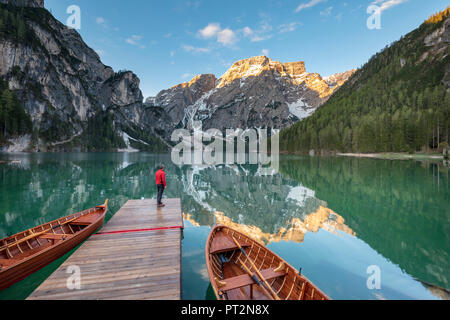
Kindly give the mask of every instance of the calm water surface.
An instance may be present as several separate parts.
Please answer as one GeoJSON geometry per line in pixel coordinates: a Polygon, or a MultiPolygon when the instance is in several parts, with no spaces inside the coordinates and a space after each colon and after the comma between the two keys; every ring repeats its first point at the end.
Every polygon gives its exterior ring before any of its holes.
{"type": "MultiPolygon", "coordinates": [[[[157,164],[165,163],[169,188],[164,196],[181,198],[186,228],[184,232],[182,281],[184,299],[212,299],[204,257],[205,241],[213,225],[217,222],[232,226],[267,244],[271,249],[303,273],[333,299],[435,299],[448,298],[450,274],[450,209],[449,169],[439,163],[343,158],[330,158],[286,156],[281,158],[280,173],[274,176],[260,176],[257,166],[178,167],[171,164],[169,155],[115,153],[107,154],[0,154],[0,160],[19,160],[20,163],[0,164],[0,238],[69,214],[103,203],[106,197],[110,199],[109,219],[128,199],[156,198],[156,190],[153,177],[157,164]],[[380,269],[381,289],[369,290],[367,284],[369,266],[376,266],[380,269]]],[[[70,253],[11,288],[0,292],[0,299],[24,299],[68,257],[70,253]]]]}

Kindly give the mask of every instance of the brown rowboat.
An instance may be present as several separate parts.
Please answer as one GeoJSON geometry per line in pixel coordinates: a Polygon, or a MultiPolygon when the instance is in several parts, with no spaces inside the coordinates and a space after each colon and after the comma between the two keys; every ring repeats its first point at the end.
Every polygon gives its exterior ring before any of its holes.
{"type": "Polygon", "coordinates": [[[108,199],[105,204],[77,213],[59,219],[33,228],[1,240],[0,241],[0,291],[19,281],[64,255],[85,240],[103,225],[104,220],[108,207],[108,199]]]}
{"type": "Polygon", "coordinates": [[[295,269],[269,249],[245,235],[228,227],[219,225],[211,231],[206,244],[206,263],[212,287],[218,300],[329,300],[331,299],[304,276],[299,274],[295,269]]]}

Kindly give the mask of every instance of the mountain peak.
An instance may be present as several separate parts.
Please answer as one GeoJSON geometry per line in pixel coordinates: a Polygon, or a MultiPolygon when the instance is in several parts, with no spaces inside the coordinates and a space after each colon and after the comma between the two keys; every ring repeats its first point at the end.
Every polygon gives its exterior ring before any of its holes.
{"type": "Polygon", "coordinates": [[[274,72],[283,77],[295,77],[306,73],[305,63],[303,61],[283,63],[275,61],[265,56],[256,56],[235,62],[231,67],[221,78],[218,86],[219,88],[227,85],[238,79],[240,79],[257,76],[266,71],[274,72]]]}
{"type": "Polygon", "coordinates": [[[189,82],[182,83],[178,85],[173,86],[172,88],[178,88],[178,87],[182,88],[191,87],[199,83],[202,87],[204,84],[208,84],[209,87],[213,87],[215,86],[216,78],[214,74],[200,74],[191,79],[189,82]]]}

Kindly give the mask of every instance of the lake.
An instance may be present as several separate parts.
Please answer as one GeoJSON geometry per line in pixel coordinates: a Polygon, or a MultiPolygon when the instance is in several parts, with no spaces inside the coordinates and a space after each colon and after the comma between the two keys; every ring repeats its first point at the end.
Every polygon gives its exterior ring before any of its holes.
{"type": "MultiPolygon", "coordinates": [[[[157,155],[144,153],[69,153],[65,154],[0,154],[0,161],[19,160],[13,163],[0,163],[0,238],[81,210],[103,203],[106,198],[110,199],[109,219],[129,199],[156,198],[156,189],[153,177],[158,164],[165,163],[168,186],[164,197],[181,198],[185,222],[182,250],[182,275],[183,299],[214,299],[210,286],[204,258],[204,249],[207,236],[215,222],[234,227],[263,242],[272,250],[299,270],[333,299],[449,299],[450,261],[450,215],[449,168],[438,162],[400,161],[331,157],[281,156],[279,173],[272,176],[261,176],[257,166],[179,167],[172,164],[169,155],[157,155]]],[[[68,257],[70,253],[12,287],[0,292],[0,299],[24,299],[68,257]]]]}

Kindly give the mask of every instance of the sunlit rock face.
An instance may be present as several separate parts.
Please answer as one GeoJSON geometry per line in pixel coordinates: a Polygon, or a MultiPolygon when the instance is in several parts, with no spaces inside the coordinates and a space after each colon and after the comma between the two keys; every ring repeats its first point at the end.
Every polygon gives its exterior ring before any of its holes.
{"type": "Polygon", "coordinates": [[[173,122],[180,127],[191,129],[194,121],[202,121],[204,129],[216,128],[218,129],[267,127],[281,129],[309,116],[319,107],[349,78],[353,75],[354,70],[324,78],[316,73],[307,73],[304,61],[283,63],[272,60],[265,56],[257,56],[235,62],[219,80],[212,75],[204,75],[198,76],[188,82],[163,91],[156,97],[147,99],[147,105],[161,107],[173,117],[173,122]]]}
{"type": "Polygon", "coordinates": [[[277,61],[273,61],[269,58],[264,56],[259,56],[239,61],[233,64],[233,65],[221,78],[218,87],[220,88],[233,83],[236,79],[244,79],[253,76],[255,77],[261,75],[262,72],[267,71],[271,71],[276,72],[279,76],[295,78],[306,73],[305,63],[301,61],[283,64],[277,61]]]}

